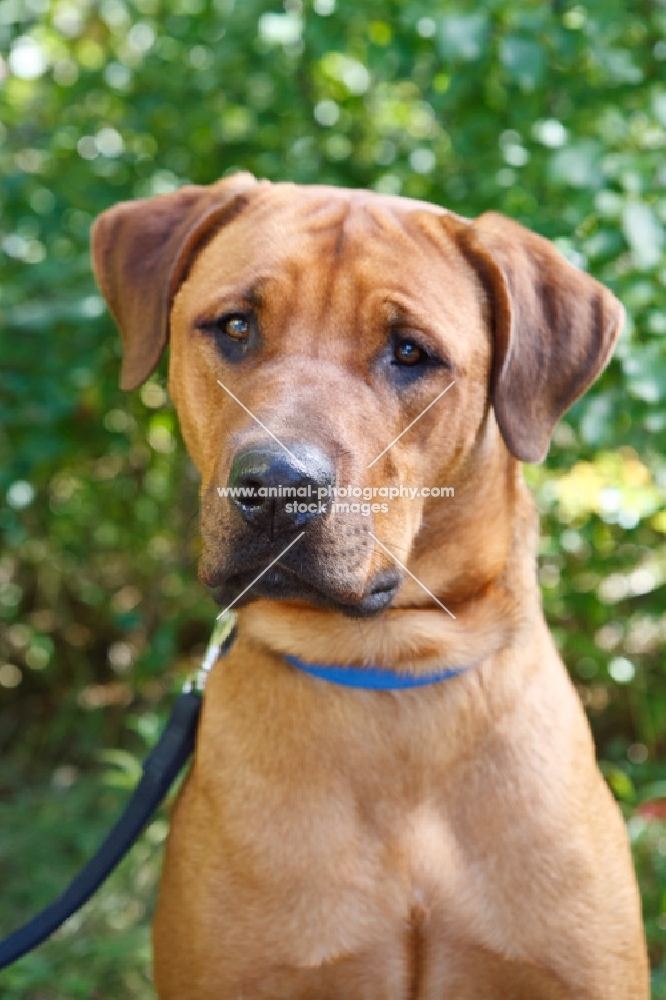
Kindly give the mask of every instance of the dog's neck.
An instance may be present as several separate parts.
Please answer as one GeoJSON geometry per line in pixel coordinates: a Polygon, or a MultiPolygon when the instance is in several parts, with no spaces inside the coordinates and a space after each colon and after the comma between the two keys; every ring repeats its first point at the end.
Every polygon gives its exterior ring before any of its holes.
{"type": "Polygon", "coordinates": [[[538,535],[534,504],[515,461],[506,464],[507,490],[497,490],[497,480],[487,475],[486,480],[495,483],[496,495],[479,509],[496,511],[481,527],[475,516],[484,482],[467,482],[461,492],[457,515],[443,524],[426,512],[409,561],[409,569],[430,588],[431,580],[442,580],[442,565],[447,567],[445,583],[433,586],[433,592],[456,618],[437,606],[416,583],[409,578],[403,586],[398,605],[370,619],[352,619],[336,611],[320,609],[300,601],[257,600],[239,611],[239,635],[276,653],[322,663],[376,667],[419,673],[470,666],[484,661],[530,629],[540,606],[535,574],[535,560],[538,535]]]}

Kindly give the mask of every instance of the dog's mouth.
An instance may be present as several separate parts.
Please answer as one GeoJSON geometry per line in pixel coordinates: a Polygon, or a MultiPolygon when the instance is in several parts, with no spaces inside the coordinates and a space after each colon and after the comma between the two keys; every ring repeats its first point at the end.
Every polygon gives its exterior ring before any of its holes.
{"type": "Polygon", "coordinates": [[[232,606],[238,608],[258,598],[266,598],[274,600],[300,600],[315,606],[338,611],[348,617],[371,617],[387,609],[393,600],[400,586],[401,578],[397,568],[390,568],[377,573],[370,581],[361,597],[352,601],[341,600],[340,596],[301,578],[287,567],[276,564],[256,579],[260,570],[248,571],[231,575],[222,584],[209,588],[213,598],[220,607],[232,606]]]}

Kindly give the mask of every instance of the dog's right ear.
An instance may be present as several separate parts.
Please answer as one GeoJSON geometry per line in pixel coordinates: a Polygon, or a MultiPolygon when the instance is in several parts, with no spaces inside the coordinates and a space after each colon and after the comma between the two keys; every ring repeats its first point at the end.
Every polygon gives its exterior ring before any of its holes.
{"type": "Polygon", "coordinates": [[[157,365],[168,338],[169,315],[173,298],[194,255],[214,231],[237,215],[247,203],[246,193],[259,183],[250,173],[238,173],[209,186],[186,186],[174,192],[148,199],[120,203],[105,211],[95,220],[91,233],[91,246],[94,272],[98,284],[121,333],[123,348],[121,383],[122,389],[132,389],[144,382],[157,365]]]}

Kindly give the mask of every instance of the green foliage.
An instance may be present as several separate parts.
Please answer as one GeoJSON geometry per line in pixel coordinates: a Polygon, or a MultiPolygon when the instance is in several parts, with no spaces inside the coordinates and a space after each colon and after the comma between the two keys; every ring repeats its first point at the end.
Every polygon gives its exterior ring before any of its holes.
{"type": "MultiPolygon", "coordinates": [[[[0,280],[0,532],[0,748],[10,763],[0,776],[5,792],[44,777],[47,760],[83,764],[97,746],[138,746],[122,722],[126,704],[152,713],[180,669],[199,653],[215,609],[196,584],[196,478],[186,458],[164,390],[164,364],[143,390],[126,397],[118,391],[119,342],[89,273],[88,232],[93,216],[119,199],[151,195],[243,167],[268,178],[366,187],[432,200],[467,216],[496,208],[553,239],[565,254],[611,286],[627,306],[628,324],[609,371],[559,426],[546,466],[527,471],[543,513],[542,581],[547,615],[587,707],[611,784],[629,816],[666,772],[660,760],[666,729],[666,507],[666,254],[666,3],[639,3],[434,0],[285,0],[284,6],[262,0],[57,0],[0,0],[0,162],[2,206],[0,280]]],[[[649,820],[636,840],[655,964],[655,996],[666,996],[661,960],[666,934],[664,836],[658,821],[649,820]]],[[[0,876],[4,886],[39,863],[2,825],[0,876]]],[[[62,826],[45,801],[40,831],[62,826]]],[[[142,996],[139,987],[117,981],[113,996],[142,996]]],[[[46,996],[37,980],[14,996],[46,996]]],[[[94,995],[71,985],[55,996],[94,995]]],[[[62,973],[52,946],[48,969],[62,973]]],[[[19,798],[16,816],[31,826],[19,798]]]]}

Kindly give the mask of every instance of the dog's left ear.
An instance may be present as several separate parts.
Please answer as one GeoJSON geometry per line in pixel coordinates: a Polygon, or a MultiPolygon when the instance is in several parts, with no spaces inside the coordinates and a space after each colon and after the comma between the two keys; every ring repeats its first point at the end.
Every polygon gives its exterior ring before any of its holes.
{"type": "Polygon", "coordinates": [[[556,421],[592,383],[606,366],[624,321],[623,306],[607,288],[565,260],[550,242],[496,212],[488,212],[458,233],[464,252],[479,274],[490,298],[494,328],[494,355],[490,394],[498,424],[507,447],[518,460],[535,463],[544,460],[556,421]]]}
{"type": "Polygon", "coordinates": [[[91,247],[94,271],[98,284],[121,333],[123,348],[121,383],[122,389],[132,389],[144,382],[157,365],[168,338],[169,315],[174,295],[185,277],[188,266],[211,233],[232,219],[244,207],[248,191],[259,183],[250,173],[240,172],[209,186],[187,185],[174,192],[146,199],[119,203],[105,211],[95,220],[91,233],[91,247]]]}

